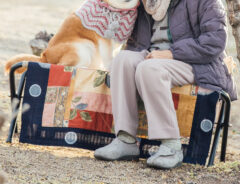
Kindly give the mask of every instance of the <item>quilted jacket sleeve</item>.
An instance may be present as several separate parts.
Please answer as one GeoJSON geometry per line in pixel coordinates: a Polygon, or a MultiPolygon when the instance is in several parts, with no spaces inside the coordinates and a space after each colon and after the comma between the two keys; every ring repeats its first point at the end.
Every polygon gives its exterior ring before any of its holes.
{"type": "Polygon", "coordinates": [[[194,64],[203,64],[210,63],[213,59],[217,57],[224,51],[226,44],[227,37],[226,24],[226,17],[225,10],[220,0],[199,0],[197,5],[196,1],[189,6],[190,9],[193,6],[199,6],[192,9],[197,9],[198,15],[198,20],[200,27],[200,33],[199,37],[195,38],[189,38],[180,40],[173,43],[170,49],[172,51],[174,59],[180,60],[186,62],[194,64]]]}
{"type": "Polygon", "coordinates": [[[152,37],[151,29],[153,24],[153,20],[150,15],[147,14],[144,9],[144,8],[142,1],[140,5],[138,8],[138,16],[136,21],[135,24],[133,32],[131,36],[128,40],[126,46],[125,50],[138,51],[144,50],[149,48],[151,44],[151,35],[152,37]]]}

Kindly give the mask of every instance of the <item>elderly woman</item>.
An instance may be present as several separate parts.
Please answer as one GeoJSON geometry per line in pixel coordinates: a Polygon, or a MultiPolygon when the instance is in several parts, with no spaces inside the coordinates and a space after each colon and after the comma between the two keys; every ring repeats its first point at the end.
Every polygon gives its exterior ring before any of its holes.
{"type": "Polygon", "coordinates": [[[117,57],[113,61],[111,69],[111,86],[113,113],[116,137],[110,144],[102,148],[97,149],[94,154],[97,159],[110,160],[131,160],[139,157],[139,149],[136,143],[136,136],[138,124],[137,93],[143,99],[148,119],[148,133],[149,139],[154,139],[161,140],[161,144],[158,151],[147,160],[147,165],[154,167],[167,169],[179,166],[182,162],[183,156],[177,119],[171,94],[171,88],[175,86],[180,86],[188,84],[195,84],[203,88],[214,90],[225,90],[230,94],[232,101],[237,98],[236,92],[232,78],[223,60],[227,37],[226,28],[226,17],[224,8],[220,0],[143,0],[139,8],[138,17],[132,37],[128,40],[126,50],[121,51],[117,57]]]}

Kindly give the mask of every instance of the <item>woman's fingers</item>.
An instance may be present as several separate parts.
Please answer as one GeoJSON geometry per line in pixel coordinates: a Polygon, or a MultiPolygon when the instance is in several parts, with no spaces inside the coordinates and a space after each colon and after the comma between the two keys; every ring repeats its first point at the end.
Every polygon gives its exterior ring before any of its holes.
{"type": "Polygon", "coordinates": [[[146,59],[151,59],[155,58],[162,59],[171,59],[173,58],[172,54],[170,50],[161,50],[163,51],[157,50],[155,50],[153,51],[146,56],[146,59]]]}
{"type": "Polygon", "coordinates": [[[144,58],[147,59],[151,59],[152,57],[152,53],[150,53],[144,58]]]}

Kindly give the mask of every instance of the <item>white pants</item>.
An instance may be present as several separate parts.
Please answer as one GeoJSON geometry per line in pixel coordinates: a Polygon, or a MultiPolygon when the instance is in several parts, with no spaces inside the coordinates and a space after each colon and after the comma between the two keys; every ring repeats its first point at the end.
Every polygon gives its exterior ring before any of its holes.
{"type": "Polygon", "coordinates": [[[148,122],[148,135],[149,139],[168,139],[179,138],[180,136],[177,119],[171,92],[171,88],[175,86],[181,86],[187,84],[194,84],[194,76],[191,65],[176,60],[162,59],[145,59],[148,51],[137,52],[122,50],[115,58],[112,63],[111,70],[110,68],[111,82],[112,108],[115,125],[115,131],[116,135],[121,130],[125,131],[134,136],[136,136],[138,125],[138,123],[137,90],[143,101],[145,106],[148,122]]]}

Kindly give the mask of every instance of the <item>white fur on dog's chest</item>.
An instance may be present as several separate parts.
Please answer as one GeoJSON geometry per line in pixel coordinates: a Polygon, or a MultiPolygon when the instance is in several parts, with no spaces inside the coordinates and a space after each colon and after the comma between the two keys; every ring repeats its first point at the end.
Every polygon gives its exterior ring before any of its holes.
{"type": "Polygon", "coordinates": [[[88,40],[85,40],[79,43],[74,43],[73,45],[76,50],[79,60],[77,67],[84,67],[108,69],[110,63],[112,59],[113,48],[112,43],[113,42],[109,41],[103,39],[99,39],[98,44],[96,45],[92,42],[88,40]]]}
{"type": "Polygon", "coordinates": [[[79,58],[78,65],[76,66],[81,67],[88,67],[92,62],[94,55],[95,52],[96,54],[96,47],[92,42],[88,40],[85,40],[79,43],[74,43],[73,45],[76,50],[76,52],[79,58]]]}

